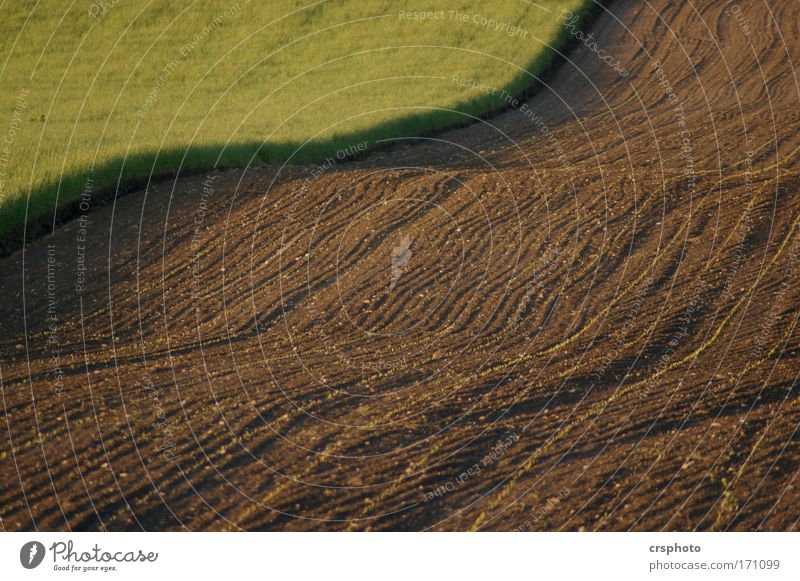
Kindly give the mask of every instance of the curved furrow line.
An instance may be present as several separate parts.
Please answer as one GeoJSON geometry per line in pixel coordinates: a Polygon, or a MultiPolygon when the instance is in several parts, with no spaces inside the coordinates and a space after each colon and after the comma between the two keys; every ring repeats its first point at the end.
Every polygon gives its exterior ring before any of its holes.
{"type": "MultiPolygon", "coordinates": [[[[561,429],[533,454],[529,460],[521,469],[515,470],[513,475],[507,479],[507,482],[488,509],[482,512],[472,525],[472,530],[477,530],[487,518],[487,512],[491,515],[509,493],[514,483],[522,473],[529,471],[539,457],[574,428],[587,420],[600,415],[615,401],[626,395],[636,388],[647,384],[664,375],[673,369],[695,359],[712,344],[716,341],[722,331],[738,309],[756,289],[759,281],[757,279],[744,294],[740,297],[708,339],[691,352],[678,360],[670,363],[647,378],[617,389],[611,397],[593,406],[561,429]]],[[[800,223],[800,216],[793,221],[790,230],[764,270],[764,275],[771,268],[782,253],[792,234],[800,223]]]]}

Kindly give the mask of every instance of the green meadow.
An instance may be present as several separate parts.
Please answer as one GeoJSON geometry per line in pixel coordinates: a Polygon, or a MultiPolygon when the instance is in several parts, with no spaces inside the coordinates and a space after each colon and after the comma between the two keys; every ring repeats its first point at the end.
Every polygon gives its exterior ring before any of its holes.
{"type": "Polygon", "coordinates": [[[492,87],[516,94],[535,82],[529,73],[541,73],[567,35],[558,20],[562,9],[578,12],[591,3],[584,0],[439,1],[309,0],[148,2],[144,0],[18,0],[2,4],[0,50],[0,234],[27,219],[52,214],[58,203],[80,196],[90,179],[95,189],[129,177],[170,170],[273,163],[314,163],[354,144],[417,134],[461,123],[503,105],[503,93],[490,94],[492,87]]]}

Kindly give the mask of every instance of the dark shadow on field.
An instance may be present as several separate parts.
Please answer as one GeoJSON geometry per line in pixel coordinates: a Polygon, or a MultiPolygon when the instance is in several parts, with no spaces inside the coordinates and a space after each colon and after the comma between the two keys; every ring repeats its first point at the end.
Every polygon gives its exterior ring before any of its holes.
{"type": "MultiPolygon", "coordinates": [[[[391,149],[395,143],[406,145],[409,140],[433,135],[442,131],[469,126],[480,120],[487,120],[515,107],[498,92],[463,101],[451,109],[420,108],[407,116],[361,131],[337,134],[308,141],[271,142],[218,143],[142,152],[112,159],[92,168],[81,168],[32,189],[25,195],[8,200],[0,218],[0,256],[7,256],[18,250],[26,243],[51,233],[58,227],[95,207],[106,205],[119,196],[141,190],[151,185],[219,169],[282,164],[299,165],[324,163],[327,158],[336,158],[339,163],[364,157],[373,151],[391,149]],[[366,144],[366,148],[337,158],[337,154],[351,151],[360,144],[366,144]]],[[[565,56],[580,42],[562,28],[554,44],[561,49],[547,49],[536,57],[505,86],[500,88],[508,95],[516,96],[517,106],[543,88],[565,61],[565,56]]],[[[586,2],[580,26],[588,26],[587,22],[605,10],[610,0],[586,2]]],[[[448,167],[471,167],[477,161],[462,153],[446,160],[448,167]]]]}

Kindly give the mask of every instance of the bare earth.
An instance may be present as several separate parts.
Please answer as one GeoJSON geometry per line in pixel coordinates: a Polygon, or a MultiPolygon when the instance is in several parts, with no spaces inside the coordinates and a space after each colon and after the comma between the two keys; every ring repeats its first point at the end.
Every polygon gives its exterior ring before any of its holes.
{"type": "Polygon", "coordinates": [[[402,140],[359,161],[314,168],[248,168],[179,179],[117,200],[0,261],[2,422],[0,426],[0,515],[3,529],[380,530],[798,530],[800,520],[800,397],[800,310],[800,4],[795,0],[742,1],[740,13],[726,12],[729,2],[617,1],[584,32],[631,73],[625,78],[581,43],[538,95],[492,119],[422,140],[402,140]]]}

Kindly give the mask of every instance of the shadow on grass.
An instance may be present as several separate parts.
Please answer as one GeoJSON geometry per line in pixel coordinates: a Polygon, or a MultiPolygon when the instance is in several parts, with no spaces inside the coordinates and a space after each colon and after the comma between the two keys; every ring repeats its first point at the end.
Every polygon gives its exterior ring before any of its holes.
{"type": "MultiPolygon", "coordinates": [[[[217,169],[270,164],[319,164],[332,157],[340,162],[359,158],[370,152],[387,146],[383,141],[393,138],[425,137],[444,130],[467,126],[475,123],[475,118],[486,119],[512,108],[508,100],[499,95],[486,94],[457,104],[453,110],[431,109],[387,122],[364,130],[306,142],[251,142],[227,144],[210,144],[143,152],[113,159],[93,168],[77,168],[61,177],[31,189],[29,195],[8,200],[0,215],[0,255],[9,255],[28,242],[48,234],[64,223],[99,206],[105,205],[118,196],[142,189],[149,184],[161,183],[217,169]],[[365,142],[366,149],[340,156],[336,153],[347,152],[365,142]]],[[[506,85],[497,89],[516,97],[520,102],[539,90],[565,60],[562,54],[567,54],[577,42],[563,27],[554,45],[559,49],[549,48],[537,56],[506,85]]],[[[582,25],[602,11],[608,2],[590,1],[584,4],[581,20],[582,25]]]]}

